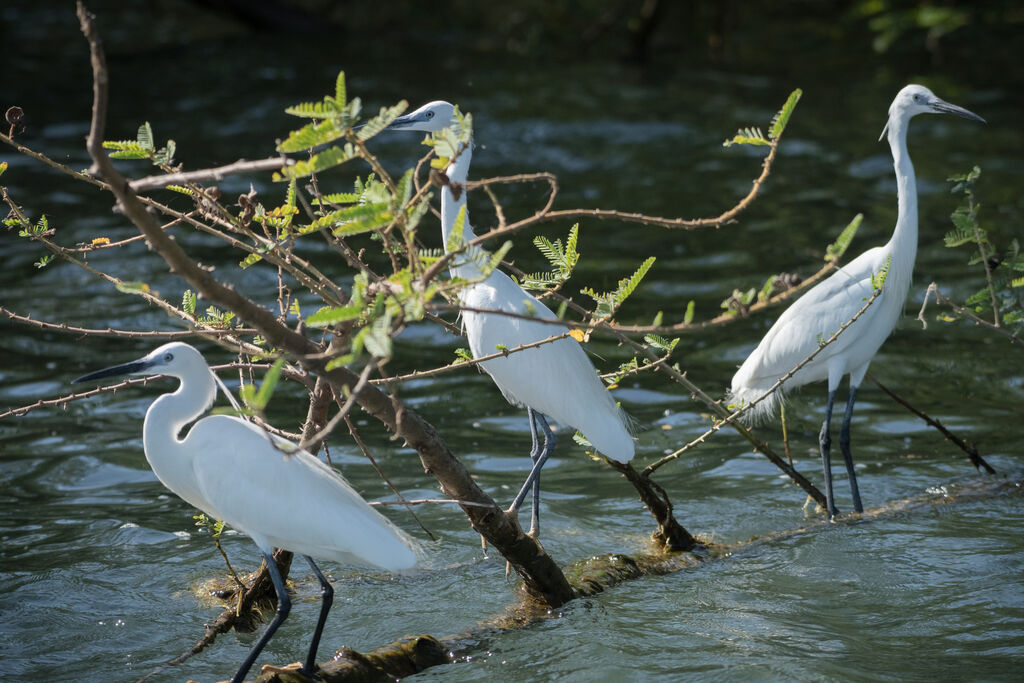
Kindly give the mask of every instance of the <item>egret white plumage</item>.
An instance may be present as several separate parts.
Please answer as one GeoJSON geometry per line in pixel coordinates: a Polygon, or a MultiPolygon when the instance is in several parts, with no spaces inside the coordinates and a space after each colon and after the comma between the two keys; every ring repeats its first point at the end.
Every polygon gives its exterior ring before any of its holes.
{"type": "Polygon", "coordinates": [[[390,570],[410,569],[415,563],[414,542],[374,509],[337,472],[311,454],[241,418],[217,414],[198,420],[183,438],[178,437],[183,428],[207,411],[216,397],[215,377],[200,353],[187,343],[173,342],[160,347],[139,360],[94,372],[73,381],[82,382],[117,375],[167,375],[181,380],[177,391],[157,397],[146,413],[143,429],[144,454],[161,483],[191,505],[249,535],[264,555],[279,600],[275,617],[231,680],[241,682],[265,645],[288,615],[291,606],[283,580],[271,555],[275,546],[303,555],[322,586],[321,612],[302,671],[310,676],[315,672],[316,652],[333,596],[333,588],[313,561],[312,556],[341,562],[367,564],[390,570]]]}
{"type": "MultiPolygon", "coordinates": [[[[863,512],[850,447],[850,425],[856,394],[874,355],[894,328],[905,306],[917,249],[918,216],[915,172],[907,150],[907,132],[910,119],[920,113],[948,113],[983,122],[982,118],[963,108],[943,101],[922,85],[907,85],[894,98],[882,136],[888,135],[897,181],[898,217],[892,238],[885,245],[868,250],[802,296],[782,314],[732,378],[729,402],[746,405],[760,398],[781,377],[817,349],[820,339],[829,337],[851,318],[873,294],[872,277],[888,269],[880,295],[862,316],[783,386],[787,389],[822,380],[828,380],[828,399],[819,441],[825,477],[828,515],[835,515],[830,463],[830,423],[835,393],[844,375],[849,374],[850,392],[840,432],[840,445],[850,482],[855,511],[863,512]]],[[[770,415],[782,398],[778,391],[755,407],[753,420],[770,415]]]]}
{"type": "MultiPolygon", "coordinates": [[[[529,476],[510,507],[510,512],[517,512],[529,489],[533,486],[532,536],[538,531],[539,497],[539,473],[556,445],[556,439],[546,423],[549,418],[580,431],[598,451],[620,462],[629,462],[635,454],[634,441],[627,426],[627,419],[600,379],[595,368],[579,343],[570,337],[480,363],[510,403],[527,408],[532,440],[531,460],[534,464],[529,476]]],[[[524,290],[507,275],[496,269],[485,277],[472,253],[455,257],[450,268],[451,274],[470,283],[459,292],[460,302],[468,309],[498,310],[517,315],[556,321],[557,316],[539,300],[524,290]]],[[[564,326],[500,314],[465,310],[462,314],[464,328],[474,359],[494,353],[498,348],[514,348],[568,332],[564,326]]],[[[445,171],[448,183],[441,191],[442,237],[446,249],[457,249],[475,237],[466,214],[461,234],[453,243],[451,237],[459,215],[466,210],[466,194],[462,186],[467,180],[472,154],[471,140],[452,161],[445,171]]],[[[445,101],[434,101],[394,121],[389,128],[434,133],[459,123],[454,106],[445,101]]]]}

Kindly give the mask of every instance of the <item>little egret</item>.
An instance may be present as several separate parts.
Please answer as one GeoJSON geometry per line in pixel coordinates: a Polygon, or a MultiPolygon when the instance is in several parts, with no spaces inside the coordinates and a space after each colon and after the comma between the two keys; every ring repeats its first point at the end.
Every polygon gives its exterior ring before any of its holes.
{"type": "Polygon", "coordinates": [[[215,415],[198,420],[183,439],[178,437],[183,428],[208,410],[216,396],[216,379],[199,352],[187,343],[173,342],[160,347],[139,360],[91,373],[73,381],[83,382],[116,375],[167,375],[181,380],[177,391],[160,396],[147,410],[143,428],[144,451],[152,469],[165,486],[193,506],[249,535],[264,555],[278,599],[276,616],[231,680],[241,682],[263,648],[289,614],[290,604],[283,580],[271,555],[275,546],[303,555],[322,586],[322,607],[302,672],[313,676],[317,648],[333,598],[333,588],[313,561],[312,556],[338,561],[364,563],[390,570],[410,569],[415,563],[414,542],[374,509],[335,471],[316,457],[238,417],[215,415]]]}
{"type": "MultiPolygon", "coordinates": [[[[482,362],[482,366],[511,404],[527,408],[532,444],[530,456],[533,464],[530,474],[510,507],[511,514],[517,512],[532,485],[533,489],[533,507],[530,534],[536,536],[539,520],[539,477],[541,469],[555,447],[556,439],[546,423],[549,418],[580,431],[598,451],[620,462],[628,462],[634,457],[635,445],[627,425],[626,417],[600,379],[594,366],[579,343],[570,336],[556,341],[482,362]]],[[[465,308],[504,311],[515,315],[554,320],[558,317],[539,300],[525,291],[506,274],[496,269],[485,278],[471,252],[453,259],[451,274],[470,283],[458,293],[465,308]]],[[[462,314],[465,331],[473,358],[492,354],[501,347],[510,349],[567,333],[567,327],[506,315],[465,310],[462,314]]],[[[450,238],[459,215],[466,210],[466,193],[463,186],[467,179],[472,155],[471,140],[458,154],[444,172],[448,180],[441,194],[442,239],[446,249],[460,247],[475,237],[466,214],[460,239],[453,244],[450,238]]],[[[394,121],[388,128],[433,133],[458,124],[454,106],[447,102],[434,101],[394,121]]]]}
{"type": "MultiPolygon", "coordinates": [[[[830,423],[836,389],[844,375],[850,374],[850,392],[840,432],[840,443],[852,491],[853,504],[857,512],[863,511],[850,450],[850,424],[857,390],[874,355],[893,330],[903,310],[911,279],[917,248],[918,217],[915,173],[907,149],[907,131],[910,119],[919,113],[951,113],[965,118],[985,122],[982,118],[967,110],[943,101],[922,85],[908,85],[900,91],[890,106],[888,120],[882,136],[888,135],[897,179],[898,215],[893,236],[886,245],[868,250],[806,293],[782,314],[732,378],[729,402],[745,405],[760,398],[781,377],[818,348],[819,340],[828,338],[855,314],[873,294],[872,277],[889,268],[880,295],[868,309],[828,347],[791,377],[784,387],[789,388],[828,379],[828,397],[819,442],[825,477],[827,505],[830,518],[835,515],[830,464],[830,423]]],[[[752,420],[770,415],[782,398],[777,392],[754,407],[752,420]]]]}

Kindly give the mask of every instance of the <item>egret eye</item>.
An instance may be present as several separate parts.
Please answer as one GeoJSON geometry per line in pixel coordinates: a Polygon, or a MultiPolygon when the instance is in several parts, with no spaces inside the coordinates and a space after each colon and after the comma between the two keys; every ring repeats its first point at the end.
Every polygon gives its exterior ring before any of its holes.
{"type": "Polygon", "coordinates": [[[173,361],[174,357],[172,353],[169,352],[164,355],[163,360],[168,363],[172,361],[173,361]]]}
{"type": "Polygon", "coordinates": [[[428,119],[430,119],[434,117],[434,113],[433,111],[429,111],[425,113],[425,117],[428,119]]]}

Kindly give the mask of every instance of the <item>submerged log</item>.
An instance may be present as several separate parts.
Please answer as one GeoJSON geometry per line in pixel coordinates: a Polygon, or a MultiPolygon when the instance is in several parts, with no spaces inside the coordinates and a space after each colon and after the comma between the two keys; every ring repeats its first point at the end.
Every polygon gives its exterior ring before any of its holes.
{"type": "MultiPolygon", "coordinates": [[[[1024,495],[1024,479],[998,479],[987,477],[964,485],[943,487],[937,491],[891,502],[858,514],[847,514],[832,521],[822,518],[801,526],[768,534],[733,544],[723,545],[700,542],[693,551],[675,552],[659,549],[633,555],[613,554],[584,559],[566,568],[564,572],[577,597],[593,596],[624,582],[645,576],[662,575],[699,567],[707,563],[766,545],[813,533],[832,531],[853,524],[860,524],[937,507],[1006,495],[1024,495]]],[[[558,617],[546,605],[529,599],[525,591],[519,591],[521,599],[500,615],[480,622],[467,633],[436,638],[427,635],[409,636],[366,653],[360,653],[345,647],[333,660],[321,664],[319,675],[324,681],[365,683],[390,680],[464,657],[487,647],[490,640],[505,630],[526,627],[543,620],[558,617]]],[[[263,683],[304,681],[309,679],[290,677],[297,666],[280,668],[267,666],[257,680],[263,683]]]]}

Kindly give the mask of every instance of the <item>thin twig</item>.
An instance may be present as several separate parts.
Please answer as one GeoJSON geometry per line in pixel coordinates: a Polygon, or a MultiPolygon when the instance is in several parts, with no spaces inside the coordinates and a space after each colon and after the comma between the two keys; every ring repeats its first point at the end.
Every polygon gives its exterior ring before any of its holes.
{"type": "Polygon", "coordinates": [[[408,374],[371,380],[371,384],[378,384],[389,385],[414,379],[420,379],[437,375],[475,365],[498,358],[505,357],[518,352],[554,342],[571,336],[571,332],[567,332],[552,336],[538,341],[521,345],[469,360],[460,360],[455,363],[425,371],[414,371],[408,374]]]}
{"type": "Polygon", "coordinates": [[[121,330],[110,328],[101,329],[76,327],[63,323],[53,323],[42,321],[19,315],[10,310],[0,306],[0,314],[13,321],[43,330],[86,336],[165,339],[170,340],[217,336],[231,336],[241,334],[255,334],[256,330],[245,328],[235,328],[227,330],[217,329],[205,329],[197,328],[192,330],[170,331],[153,331],[121,330]]]}
{"type": "Polygon", "coordinates": [[[426,504],[455,504],[463,506],[488,507],[488,505],[471,501],[467,501],[448,499],[404,499],[395,501],[369,501],[368,504],[372,506],[410,506],[426,504]]]}
{"type": "MultiPolygon", "coordinates": [[[[393,484],[380,467],[361,438],[354,424],[346,413],[344,417],[345,422],[353,439],[361,451],[381,478],[395,494],[400,500],[393,503],[390,502],[385,504],[392,504],[405,505],[409,513],[420,527],[428,536],[433,541],[438,540],[423,523],[411,508],[411,504],[406,500],[397,487],[393,484]]],[[[485,503],[480,505],[486,507],[485,503]]],[[[455,501],[445,501],[448,502],[457,502],[455,501]]]]}
{"type": "Polygon", "coordinates": [[[160,189],[172,185],[182,185],[210,181],[221,181],[227,176],[245,173],[252,173],[279,169],[296,164],[294,160],[284,156],[251,161],[241,160],[222,166],[192,171],[150,176],[130,181],[129,186],[137,193],[153,189],[160,189]]]}
{"type": "Polygon", "coordinates": [[[867,377],[880,389],[896,402],[913,414],[921,418],[928,424],[936,429],[963,451],[977,470],[983,469],[989,474],[997,474],[996,470],[990,466],[978,452],[975,447],[954,434],[937,419],[931,417],[910,404],[904,399],[878,381],[871,373],[867,373],[867,377]]]}

